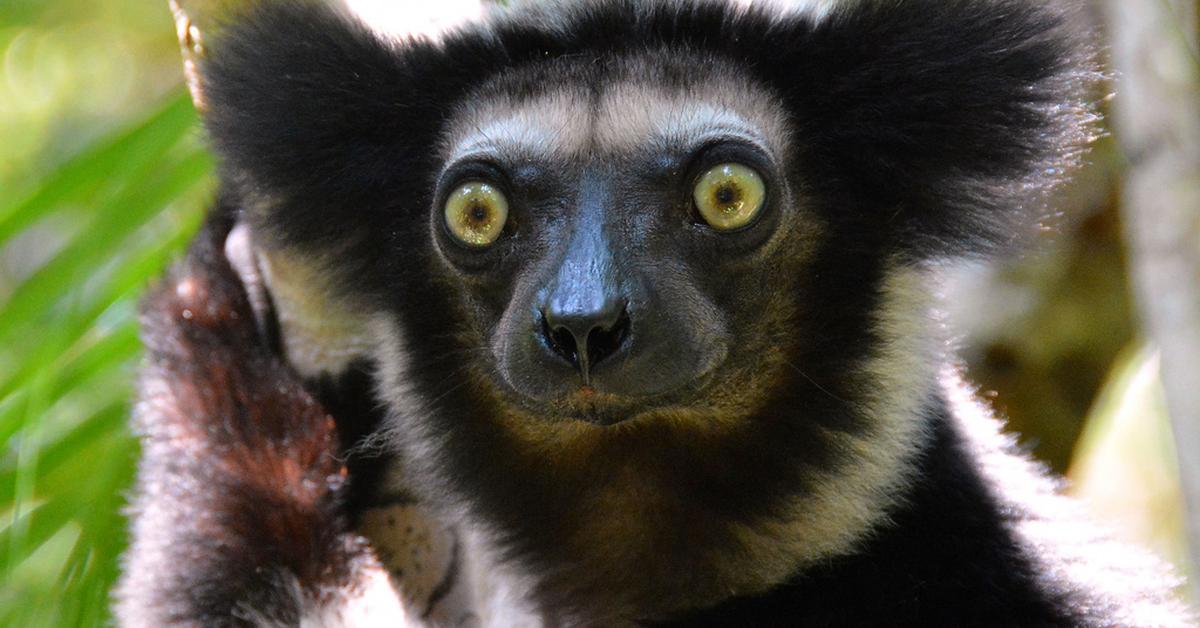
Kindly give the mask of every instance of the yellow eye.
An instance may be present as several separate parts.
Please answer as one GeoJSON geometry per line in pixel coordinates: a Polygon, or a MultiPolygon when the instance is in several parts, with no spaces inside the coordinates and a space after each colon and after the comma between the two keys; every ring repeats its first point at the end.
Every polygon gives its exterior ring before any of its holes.
{"type": "Polygon", "coordinates": [[[711,168],[698,181],[693,192],[693,198],[697,209],[705,221],[713,228],[719,231],[732,231],[743,227],[751,223],[761,210],[765,199],[765,186],[761,177],[752,168],[734,163],[726,163],[711,168]]]}
{"type": "Polygon", "coordinates": [[[471,181],[460,186],[451,193],[445,204],[445,220],[452,235],[465,245],[473,247],[485,247],[496,241],[502,232],[508,216],[508,204],[504,195],[492,185],[478,181],[471,181]]]}

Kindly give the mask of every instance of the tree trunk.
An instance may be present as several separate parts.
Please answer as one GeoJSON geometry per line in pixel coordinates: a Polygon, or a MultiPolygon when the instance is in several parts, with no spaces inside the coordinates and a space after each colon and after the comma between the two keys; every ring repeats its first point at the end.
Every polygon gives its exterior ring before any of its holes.
{"type": "Polygon", "coordinates": [[[1200,572],[1195,567],[1200,564],[1200,58],[1197,54],[1197,0],[1107,0],[1106,9],[1112,47],[1112,66],[1117,75],[1113,127],[1129,163],[1123,202],[1136,297],[1145,333],[1161,352],[1162,376],[1173,426],[1181,480],[1187,504],[1194,598],[1200,601],[1200,572]]]}

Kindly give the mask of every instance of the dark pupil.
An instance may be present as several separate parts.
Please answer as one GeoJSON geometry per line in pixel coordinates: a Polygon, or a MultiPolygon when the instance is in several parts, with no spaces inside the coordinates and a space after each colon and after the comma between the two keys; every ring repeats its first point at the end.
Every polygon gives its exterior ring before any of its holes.
{"type": "Polygon", "coordinates": [[[488,216],[487,208],[483,204],[477,203],[470,206],[469,215],[472,221],[479,223],[484,222],[488,216]]]}
{"type": "Polygon", "coordinates": [[[715,198],[720,205],[728,205],[733,203],[737,200],[738,196],[736,187],[732,185],[726,184],[726,185],[719,186],[715,192],[715,198]]]}

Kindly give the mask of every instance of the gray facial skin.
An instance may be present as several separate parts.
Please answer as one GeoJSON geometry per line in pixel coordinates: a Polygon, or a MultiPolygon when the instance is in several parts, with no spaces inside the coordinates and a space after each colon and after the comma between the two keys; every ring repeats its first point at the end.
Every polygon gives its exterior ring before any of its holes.
{"type": "Polygon", "coordinates": [[[793,212],[778,146],[786,139],[770,96],[734,77],[710,78],[676,88],[661,87],[633,62],[594,80],[615,85],[596,94],[576,85],[523,98],[473,98],[454,120],[436,198],[442,199],[465,180],[494,182],[508,197],[511,214],[503,236],[485,251],[464,247],[448,234],[441,213],[434,211],[432,229],[448,271],[471,290],[466,307],[490,349],[495,380],[517,403],[543,415],[569,405],[572,417],[609,424],[629,417],[630,408],[643,410],[696,397],[730,361],[753,356],[730,355],[731,347],[756,345],[743,337],[756,331],[755,314],[766,308],[772,292],[757,270],[775,247],[782,215],[793,212]],[[697,215],[691,196],[698,177],[707,169],[726,162],[752,167],[767,184],[767,198],[755,221],[734,232],[717,232],[697,215]]]}

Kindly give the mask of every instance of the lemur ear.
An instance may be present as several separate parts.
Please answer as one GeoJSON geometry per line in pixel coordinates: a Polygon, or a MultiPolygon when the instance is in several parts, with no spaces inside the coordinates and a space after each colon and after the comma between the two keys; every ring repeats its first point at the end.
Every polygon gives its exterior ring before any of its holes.
{"type": "Polygon", "coordinates": [[[850,3],[813,25],[783,63],[773,63],[776,83],[789,85],[786,93],[807,151],[815,185],[840,186],[840,198],[848,189],[873,208],[872,219],[887,221],[911,256],[922,258],[989,252],[1013,241],[1022,227],[1033,223],[1053,185],[1076,164],[1094,136],[1097,116],[1089,102],[1098,77],[1081,20],[1060,3],[1013,0],[864,0],[850,3]]]}
{"type": "Polygon", "coordinates": [[[199,64],[207,52],[205,45],[207,38],[253,4],[255,0],[169,0],[169,5],[175,19],[177,35],[183,59],[185,78],[195,106],[201,112],[205,111],[206,104],[199,76],[199,64]]]}
{"type": "MultiPolygon", "coordinates": [[[[348,15],[357,16],[363,23],[382,36],[395,38],[412,37],[434,37],[464,22],[481,17],[490,1],[484,0],[444,0],[433,4],[416,2],[383,0],[306,0],[314,3],[321,2],[343,9],[348,15]]],[[[177,35],[182,54],[186,81],[196,108],[203,113],[206,103],[199,75],[199,64],[206,54],[206,42],[226,26],[244,16],[258,4],[304,1],[305,0],[169,0],[169,5],[175,19],[177,35]]]]}

